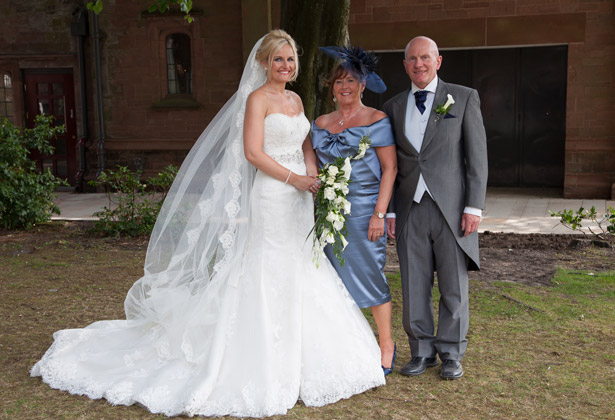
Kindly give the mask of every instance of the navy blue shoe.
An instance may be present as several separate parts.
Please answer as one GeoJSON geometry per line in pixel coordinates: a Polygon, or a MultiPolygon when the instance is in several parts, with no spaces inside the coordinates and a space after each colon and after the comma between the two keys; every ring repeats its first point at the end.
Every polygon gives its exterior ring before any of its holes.
{"type": "Polygon", "coordinates": [[[394,352],[392,360],[391,367],[389,368],[387,368],[383,366],[382,367],[384,374],[384,376],[386,376],[392,373],[393,371],[397,353],[396,344],[395,342],[394,344],[394,352]]]}

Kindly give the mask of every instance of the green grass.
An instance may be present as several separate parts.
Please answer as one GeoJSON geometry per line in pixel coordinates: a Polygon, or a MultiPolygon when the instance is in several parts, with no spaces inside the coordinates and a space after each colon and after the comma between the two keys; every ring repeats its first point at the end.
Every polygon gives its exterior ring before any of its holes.
{"type": "MultiPolygon", "coordinates": [[[[396,372],[387,378],[387,385],[322,408],[305,407],[299,402],[284,419],[615,419],[612,397],[615,392],[615,272],[596,272],[559,269],[550,286],[530,286],[519,284],[470,282],[471,319],[468,351],[464,360],[465,376],[458,381],[442,381],[436,367],[415,378],[407,378],[396,372]]],[[[0,286],[2,293],[0,308],[0,419],[90,419],[94,420],[139,419],[165,419],[138,406],[114,407],[102,400],[96,401],[51,389],[38,378],[30,378],[29,370],[51,344],[53,332],[62,328],[81,327],[97,320],[123,317],[122,305],[127,290],[142,272],[145,245],[67,235],[61,237],[62,242],[46,240],[31,244],[32,237],[27,235],[24,240],[0,238],[0,286]],[[17,254],[13,251],[27,248],[32,252],[17,254]]],[[[389,276],[393,297],[393,334],[398,346],[397,369],[410,359],[409,348],[401,320],[401,281],[398,273],[389,276]]],[[[434,305],[437,309],[438,288],[434,288],[434,305]]],[[[369,321],[373,324],[369,311],[365,311],[369,321]]]]}

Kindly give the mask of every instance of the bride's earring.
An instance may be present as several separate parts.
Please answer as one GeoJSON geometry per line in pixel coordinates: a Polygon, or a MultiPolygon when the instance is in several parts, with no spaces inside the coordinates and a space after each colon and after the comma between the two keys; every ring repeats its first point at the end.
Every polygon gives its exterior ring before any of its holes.
{"type": "Polygon", "coordinates": [[[362,100],[363,96],[363,92],[361,92],[360,97],[362,100]]]}
{"type": "Polygon", "coordinates": [[[333,96],[332,100],[335,104],[337,102],[337,98],[334,96],[333,96]]]}

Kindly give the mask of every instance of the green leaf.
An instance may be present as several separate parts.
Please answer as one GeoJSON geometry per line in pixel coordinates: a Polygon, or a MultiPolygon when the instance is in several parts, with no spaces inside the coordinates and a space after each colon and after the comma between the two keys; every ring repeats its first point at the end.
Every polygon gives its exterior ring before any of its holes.
{"type": "Polygon", "coordinates": [[[35,128],[21,130],[5,119],[0,121],[0,226],[9,229],[26,229],[33,226],[37,223],[48,221],[52,213],[58,214],[59,210],[53,203],[54,190],[61,185],[69,185],[64,181],[56,177],[49,171],[38,173],[34,163],[29,157],[29,148],[38,149],[43,153],[47,153],[53,150],[50,140],[58,134],[64,132],[64,126],[53,127],[53,117],[40,115],[35,118],[35,128]]]}
{"type": "Polygon", "coordinates": [[[103,1],[101,0],[94,0],[96,1],[91,1],[87,3],[87,9],[93,11],[96,15],[100,14],[103,8],[103,1]]]}

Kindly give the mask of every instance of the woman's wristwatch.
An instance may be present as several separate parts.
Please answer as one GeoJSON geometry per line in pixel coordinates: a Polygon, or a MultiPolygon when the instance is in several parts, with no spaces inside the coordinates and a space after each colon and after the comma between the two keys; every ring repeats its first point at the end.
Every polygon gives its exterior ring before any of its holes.
{"type": "Polygon", "coordinates": [[[384,213],[378,212],[376,209],[373,214],[377,216],[377,218],[382,219],[384,219],[386,214],[384,213]]]}

